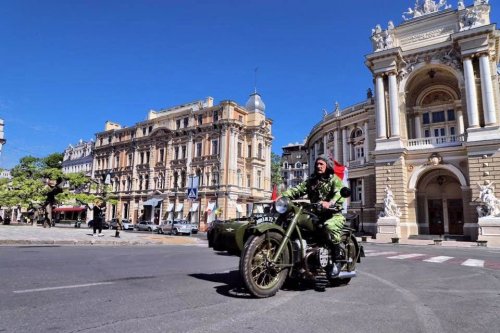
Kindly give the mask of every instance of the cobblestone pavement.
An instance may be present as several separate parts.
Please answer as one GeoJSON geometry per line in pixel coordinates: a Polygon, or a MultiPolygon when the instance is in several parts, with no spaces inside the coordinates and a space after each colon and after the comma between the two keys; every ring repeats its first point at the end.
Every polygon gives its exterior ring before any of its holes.
{"type": "MultiPolygon", "coordinates": [[[[103,230],[104,237],[93,237],[91,229],[85,227],[77,228],[68,225],[49,228],[44,228],[41,226],[34,226],[23,224],[13,224],[11,225],[0,225],[0,245],[39,244],[76,245],[178,245],[207,246],[206,238],[203,234],[195,236],[173,236],[148,232],[130,231],[120,231],[120,238],[114,238],[115,230],[103,230]]],[[[477,242],[466,242],[450,240],[448,241],[442,241],[440,245],[436,245],[432,239],[399,239],[399,244],[404,245],[438,246],[449,247],[478,247],[477,242]]],[[[391,242],[374,239],[367,237],[366,243],[387,244],[391,242]]],[[[491,248],[500,248],[500,247],[488,245],[491,248]]]]}
{"type": "Polygon", "coordinates": [[[39,244],[78,245],[199,245],[206,245],[206,240],[200,239],[204,237],[186,236],[173,236],[153,233],[149,232],[129,231],[120,231],[120,238],[115,237],[115,230],[103,230],[103,237],[93,237],[93,230],[85,227],[77,228],[70,226],[58,226],[50,228],[44,228],[40,226],[22,225],[15,225],[0,225],[0,245],[39,244]]]}

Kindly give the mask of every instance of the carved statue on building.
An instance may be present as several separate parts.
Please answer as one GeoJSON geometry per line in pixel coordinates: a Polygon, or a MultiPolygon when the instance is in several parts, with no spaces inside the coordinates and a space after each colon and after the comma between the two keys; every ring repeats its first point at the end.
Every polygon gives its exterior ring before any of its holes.
{"type": "Polygon", "coordinates": [[[489,3],[489,0],[474,0],[474,6],[480,5],[484,5],[489,3]]]}
{"type": "Polygon", "coordinates": [[[457,4],[458,11],[459,10],[465,9],[465,5],[463,0],[459,0],[457,4]]]}
{"type": "Polygon", "coordinates": [[[496,217],[500,216],[500,199],[496,198],[494,193],[494,189],[493,182],[486,180],[483,185],[478,184],[480,191],[479,199],[483,204],[477,207],[478,217],[496,217]]]}
{"type": "Polygon", "coordinates": [[[379,214],[379,217],[400,217],[401,215],[400,209],[398,208],[396,203],[395,202],[393,193],[390,185],[387,185],[385,189],[384,207],[384,211],[379,214]]]}
{"type": "Polygon", "coordinates": [[[440,0],[436,4],[436,1],[432,0],[424,0],[422,4],[418,3],[421,1],[417,0],[415,2],[414,8],[408,8],[408,11],[404,12],[402,16],[404,20],[408,20],[414,18],[429,14],[436,12],[442,9],[447,9],[452,6],[447,4],[447,0],[440,0]],[[407,18],[406,15],[411,15],[407,18]]]}
{"type": "Polygon", "coordinates": [[[392,34],[394,29],[394,24],[389,20],[388,29],[383,31],[382,30],[380,24],[377,24],[375,28],[372,29],[372,33],[371,37],[374,51],[375,52],[383,50],[394,47],[394,43],[392,34]]]}

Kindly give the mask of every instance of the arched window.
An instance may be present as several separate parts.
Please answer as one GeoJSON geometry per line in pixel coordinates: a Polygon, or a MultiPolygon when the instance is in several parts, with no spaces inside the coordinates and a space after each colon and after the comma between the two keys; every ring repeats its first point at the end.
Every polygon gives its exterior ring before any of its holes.
{"type": "Polygon", "coordinates": [[[302,164],[300,162],[296,162],[295,167],[295,168],[299,169],[302,168],[302,164]]]}

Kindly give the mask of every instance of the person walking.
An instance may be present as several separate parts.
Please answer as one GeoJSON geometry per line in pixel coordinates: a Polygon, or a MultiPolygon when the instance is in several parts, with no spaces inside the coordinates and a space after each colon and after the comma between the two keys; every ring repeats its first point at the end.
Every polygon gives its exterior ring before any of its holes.
{"type": "Polygon", "coordinates": [[[121,218],[118,217],[117,220],[115,236],[116,238],[120,238],[119,233],[120,235],[120,230],[123,230],[123,224],[121,218]]]}
{"type": "Polygon", "coordinates": [[[100,237],[104,236],[102,233],[102,223],[104,216],[105,209],[106,205],[103,199],[99,198],[98,198],[94,201],[94,205],[92,209],[93,213],[93,236],[96,237],[96,236],[100,237]],[[99,231],[99,234],[96,234],[96,231],[99,231]]]}

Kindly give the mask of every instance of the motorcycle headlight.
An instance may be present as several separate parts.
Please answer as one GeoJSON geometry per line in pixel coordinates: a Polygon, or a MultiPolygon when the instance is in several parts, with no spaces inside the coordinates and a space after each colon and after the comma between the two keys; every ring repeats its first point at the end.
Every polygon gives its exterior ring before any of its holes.
{"type": "Polygon", "coordinates": [[[276,211],[280,214],[283,214],[287,212],[289,207],[289,199],[285,197],[280,197],[275,203],[275,207],[276,211]]]}

